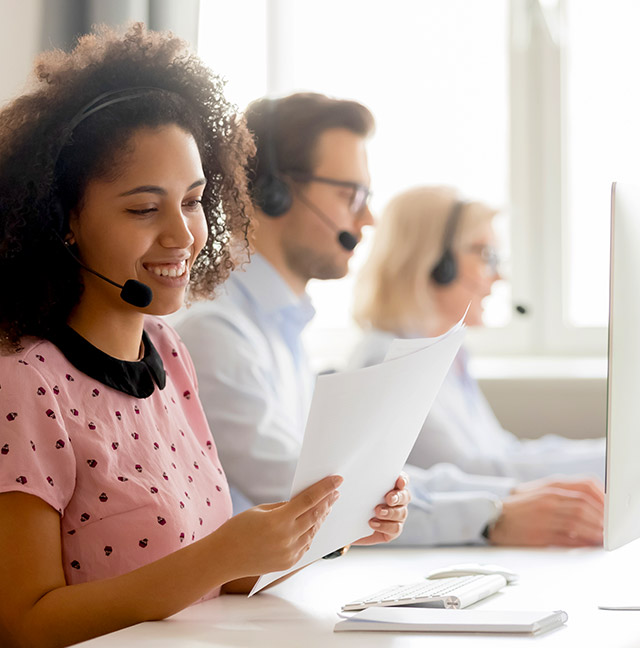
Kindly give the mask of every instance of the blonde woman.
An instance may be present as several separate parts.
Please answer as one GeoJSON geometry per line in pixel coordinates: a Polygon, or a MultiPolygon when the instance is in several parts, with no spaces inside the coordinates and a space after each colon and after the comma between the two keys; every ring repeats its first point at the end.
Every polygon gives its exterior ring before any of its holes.
{"type": "MultiPolygon", "coordinates": [[[[470,326],[482,326],[483,300],[490,294],[493,283],[500,278],[493,221],[496,211],[481,203],[463,201],[454,189],[445,187],[417,187],[392,198],[382,215],[370,255],[356,284],[354,315],[365,332],[351,359],[352,366],[366,366],[381,361],[394,337],[439,336],[457,322],[470,304],[465,323],[470,326]]],[[[545,478],[555,474],[602,476],[604,467],[603,439],[575,441],[556,436],[546,436],[537,440],[521,440],[501,427],[467,368],[467,354],[463,348],[454,362],[409,459],[411,466],[431,470],[422,479],[412,476],[414,496],[421,482],[430,491],[475,490],[473,474],[498,480],[478,485],[500,497],[515,492],[539,495],[538,502],[549,502],[542,492],[550,487],[549,481],[515,485],[520,482],[545,478]],[[433,474],[442,474],[445,464],[458,466],[457,486],[450,480],[433,480],[433,474]]],[[[553,482],[554,492],[587,498],[594,541],[601,526],[602,497],[600,484],[591,479],[574,482],[553,482]]],[[[404,540],[408,541],[412,535],[407,527],[404,540]]],[[[503,510],[510,508],[508,497],[503,510]]],[[[484,528],[485,538],[492,529],[484,528]]]]}

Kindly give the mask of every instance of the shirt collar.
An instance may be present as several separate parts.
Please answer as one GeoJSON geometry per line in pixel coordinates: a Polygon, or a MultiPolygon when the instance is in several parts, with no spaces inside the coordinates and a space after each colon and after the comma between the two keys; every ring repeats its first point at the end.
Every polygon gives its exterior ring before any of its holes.
{"type": "Polygon", "coordinates": [[[315,315],[315,310],[307,293],[297,296],[274,267],[261,254],[255,253],[251,257],[251,261],[242,268],[231,273],[234,280],[240,287],[265,313],[278,319],[283,317],[289,321],[295,321],[301,331],[315,315]]]}
{"type": "Polygon", "coordinates": [[[103,384],[126,394],[138,398],[147,398],[153,393],[156,384],[162,391],[166,384],[166,375],[162,360],[146,332],[143,330],[142,339],[144,350],[143,359],[136,361],[125,361],[112,357],[94,346],[69,326],[65,326],[56,333],[51,340],[60,350],[74,367],[103,384]]]}

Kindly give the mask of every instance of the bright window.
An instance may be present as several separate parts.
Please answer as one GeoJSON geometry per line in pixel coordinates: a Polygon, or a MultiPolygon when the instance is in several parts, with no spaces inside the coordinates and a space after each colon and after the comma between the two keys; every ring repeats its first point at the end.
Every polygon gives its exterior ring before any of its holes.
{"type": "Polygon", "coordinates": [[[640,59],[640,40],[637,35],[640,22],[640,4],[635,0],[566,0],[565,60],[566,82],[565,111],[567,239],[565,249],[567,254],[568,290],[565,316],[568,324],[580,327],[606,327],[608,314],[608,278],[610,187],[612,181],[625,179],[640,185],[640,157],[637,152],[640,141],[640,90],[637,79],[637,63],[640,59]]]}
{"type": "MultiPolygon", "coordinates": [[[[200,52],[206,62],[229,79],[229,96],[241,106],[266,93],[281,95],[300,90],[311,90],[342,98],[353,98],[370,107],[378,125],[368,151],[374,196],[372,204],[374,214],[397,192],[416,184],[446,184],[458,187],[466,197],[482,200],[500,208],[507,208],[509,175],[508,0],[406,0],[389,4],[388,0],[278,0],[267,3],[253,0],[203,1],[200,52]]],[[[339,336],[352,326],[350,312],[353,277],[368,252],[366,237],[354,256],[350,276],[340,281],[314,282],[309,286],[318,314],[309,331],[310,343],[340,350],[339,336]]],[[[509,285],[496,286],[494,302],[487,315],[488,323],[502,326],[510,320],[509,285]]],[[[503,238],[508,241],[508,219],[502,219],[503,238]]]]}

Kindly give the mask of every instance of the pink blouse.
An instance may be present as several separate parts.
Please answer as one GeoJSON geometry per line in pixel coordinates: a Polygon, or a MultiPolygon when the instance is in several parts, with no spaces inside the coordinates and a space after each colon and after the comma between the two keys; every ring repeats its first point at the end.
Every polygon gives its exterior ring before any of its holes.
{"type": "MultiPolygon", "coordinates": [[[[213,532],[233,514],[227,483],[197,393],[197,380],[189,354],[175,332],[158,318],[148,317],[144,327],[166,370],[166,386],[161,390],[157,384],[149,398],[136,398],[106,385],[78,370],[52,342],[36,339],[26,340],[22,352],[0,358],[0,492],[21,491],[39,497],[61,513],[62,561],[68,585],[120,575],[165,556],[213,532]]],[[[216,589],[208,597],[219,594],[216,589]]]]}

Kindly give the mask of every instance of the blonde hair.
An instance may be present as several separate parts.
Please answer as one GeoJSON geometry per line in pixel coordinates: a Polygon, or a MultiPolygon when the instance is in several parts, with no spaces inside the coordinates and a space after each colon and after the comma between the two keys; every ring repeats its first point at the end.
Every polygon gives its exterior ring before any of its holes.
{"type": "MultiPolygon", "coordinates": [[[[387,205],[377,226],[371,252],[357,279],[354,297],[354,317],[362,328],[374,328],[402,335],[424,333],[428,323],[436,317],[433,295],[435,284],[430,279],[431,272],[442,255],[446,226],[455,205],[461,199],[454,188],[421,186],[408,190],[394,197],[387,205]]],[[[491,221],[497,212],[480,202],[464,202],[452,243],[453,253],[468,245],[473,239],[479,227],[491,221]]]]}

